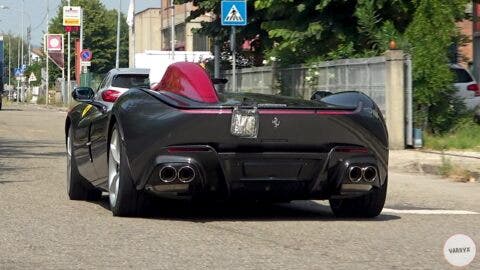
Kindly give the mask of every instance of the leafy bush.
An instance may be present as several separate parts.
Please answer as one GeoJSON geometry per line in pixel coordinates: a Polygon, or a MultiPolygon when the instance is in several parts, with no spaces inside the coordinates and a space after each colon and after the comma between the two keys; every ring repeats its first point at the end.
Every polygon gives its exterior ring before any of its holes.
{"type": "Polygon", "coordinates": [[[454,95],[455,91],[453,84],[453,75],[448,66],[449,60],[448,53],[450,48],[459,35],[455,25],[455,21],[465,16],[463,12],[467,1],[461,0],[444,1],[440,0],[417,0],[416,5],[416,11],[412,22],[405,33],[409,43],[412,56],[413,66],[414,102],[416,126],[435,133],[442,133],[450,130],[454,125],[456,120],[464,111],[462,104],[454,95]]]}

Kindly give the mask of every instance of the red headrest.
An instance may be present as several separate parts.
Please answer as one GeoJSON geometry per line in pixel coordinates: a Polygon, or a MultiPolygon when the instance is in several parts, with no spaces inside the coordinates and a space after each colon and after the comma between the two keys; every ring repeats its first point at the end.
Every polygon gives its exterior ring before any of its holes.
{"type": "Polygon", "coordinates": [[[188,98],[196,101],[208,103],[217,103],[219,100],[217,94],[209,76],[203,68],[197,64],[189,62],[178,62],[170,65],[167,69],[160,83],[155,86],[153,90],[159,90],[168,91],[188,98]]]}

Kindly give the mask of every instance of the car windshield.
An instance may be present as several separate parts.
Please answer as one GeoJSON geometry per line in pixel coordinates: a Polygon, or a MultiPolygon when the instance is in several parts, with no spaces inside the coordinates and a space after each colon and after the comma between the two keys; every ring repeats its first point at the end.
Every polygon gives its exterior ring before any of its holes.
{"type": "Polygon", "coordinates": [[[473,80],[469,73],[466,70],[457,68],[452,68],[451,70],[454,72],[455,76],[455,82],[458,83],[465,83],[472,82],[473,80]]]}
{"type": "Polygon", "coordinates": [[[116,76],[113,80],[112,85],[114,87],[128,88],[137,87],[142,87],[147,88],[150,86],[149,79],[149,75],[147,74],[121,74],[116,76]]]}

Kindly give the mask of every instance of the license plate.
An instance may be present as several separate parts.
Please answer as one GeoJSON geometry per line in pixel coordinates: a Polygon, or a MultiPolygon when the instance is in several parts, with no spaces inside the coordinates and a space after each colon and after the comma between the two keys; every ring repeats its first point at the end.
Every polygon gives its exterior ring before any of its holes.
{"type": "Polygon", "coordinates": [[[258,134],[259,121],[258,112],[256,108],[252,109],[244,109],[234,108],[232,115],[231,126],[231,134],[235,136],[246,138],[256,138],[258,134]]]}

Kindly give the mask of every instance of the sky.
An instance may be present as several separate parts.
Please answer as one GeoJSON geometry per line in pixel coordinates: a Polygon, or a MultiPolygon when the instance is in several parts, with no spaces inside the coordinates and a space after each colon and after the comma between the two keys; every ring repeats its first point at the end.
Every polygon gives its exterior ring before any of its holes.
{"type": "MultiPolygon", "coordinates": [[[[32,26],[32,44],[35,46],[40,46],[43,34],[46,29],[46,25],[47,1],[49,2],[50,10],[50,17],[52,17],[56,14],[60,0],[23,0],[24,4],[24,16],[24,34],[26,37],[26,28],[30,23],[32,26]]],[[[0,0],[0,6],[2,5],[10,8],[8,9],[0,9],[0,33],[9,33],[20,35],[21,28],[22,0],[0,0]]],[[[143,10],[150,7],[159,7],[161,4],[161,0],[135,0],[135,5],[136,12],[143,10]]],[[[122,11],[126,14],[130,0],[101,0],[108,9],[118,8],[121,1],[122,11]]]]}

